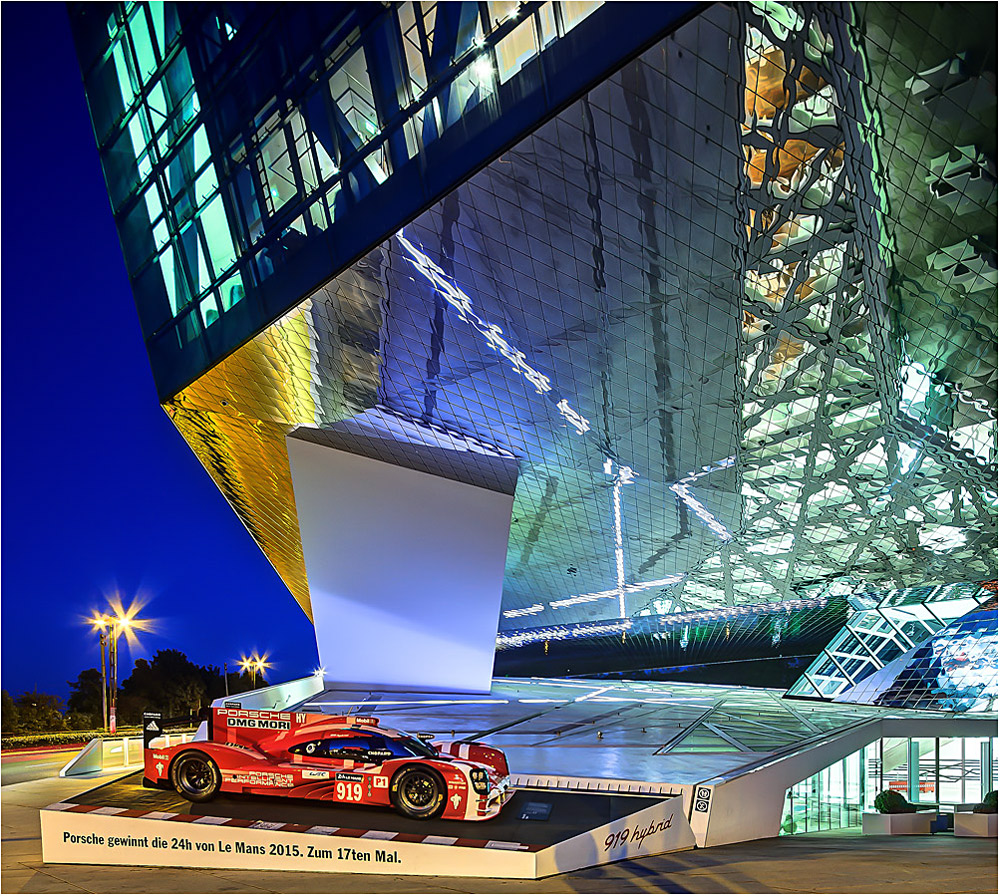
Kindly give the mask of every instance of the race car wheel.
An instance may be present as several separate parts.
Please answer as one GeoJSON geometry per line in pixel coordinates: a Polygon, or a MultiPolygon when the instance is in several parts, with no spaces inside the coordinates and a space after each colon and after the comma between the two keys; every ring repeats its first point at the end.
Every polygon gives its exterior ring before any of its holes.
{"type": "Polygon", "coordinates": [[[219,791],[221,784],[221,775],[215,762],[205,754],[199,751],[191,751],[183,753],[174,760],[170,772],[171,783],[180,795],[194,802],[203,802],[213,799],[219,791]]]}
{"type": "Polygon", "coordinates": [[[390,786],[390,797],[395,808],[402,815],[413,818],[424,819],[435,817],[443,810],[446,793],[446,786],[438,774],[432,770],[418,766],[410,766],[402,769],[395,775],[390,786]]]}

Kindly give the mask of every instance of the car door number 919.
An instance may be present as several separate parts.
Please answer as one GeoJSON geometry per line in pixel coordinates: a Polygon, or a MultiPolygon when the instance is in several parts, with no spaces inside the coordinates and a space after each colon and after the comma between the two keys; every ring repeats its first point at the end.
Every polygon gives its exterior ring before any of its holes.
{"type": "Polygon", "coordinates": [[[363,797],[362,783],[354,783],[336,782],[335,792],[337,800],[348,801],[361,801],[363,797]]]}

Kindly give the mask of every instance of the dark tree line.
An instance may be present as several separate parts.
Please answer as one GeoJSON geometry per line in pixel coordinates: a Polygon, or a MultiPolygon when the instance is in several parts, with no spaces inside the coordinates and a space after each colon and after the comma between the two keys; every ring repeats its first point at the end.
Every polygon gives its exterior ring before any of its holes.
{"type": "MultiPolygon", "coordinates": [[[[140,724],[143,710],[159,710],[167,718],[197,718],[212,701],[226,694],[226,683],[220,666],[196,666],[180,650],[159,650],[150,660],[138,658],[127,678],[120,682],[117,697],[118,725],[140,724]]],[[[5,732],[30,733],[68,730],[96,730],[102,727],[101,675],[97,668],[82,670],[75,680],[68,682],[70,693],[65,705],[58,696],[28,691],[16,698],[2,691],[2,727],[5,732]]],[[[252,689],[251,677],[245,673],[230,672],[228,676],[229,694],[241,693],[252,689]]],[[[259,675],[256,687],[268,684],[259,675]]]]}

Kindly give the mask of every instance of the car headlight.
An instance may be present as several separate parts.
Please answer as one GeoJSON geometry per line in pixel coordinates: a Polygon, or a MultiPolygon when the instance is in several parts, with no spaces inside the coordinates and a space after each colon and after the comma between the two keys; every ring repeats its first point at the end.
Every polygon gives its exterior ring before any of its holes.
{"type": "Polygon", "coordinates": [[[482,768],[475,768],[470,771],[470,776],[473,788],[476,793],[483,794],[487,793],[489,789],[489,782],[487,773],[482,768]]]}

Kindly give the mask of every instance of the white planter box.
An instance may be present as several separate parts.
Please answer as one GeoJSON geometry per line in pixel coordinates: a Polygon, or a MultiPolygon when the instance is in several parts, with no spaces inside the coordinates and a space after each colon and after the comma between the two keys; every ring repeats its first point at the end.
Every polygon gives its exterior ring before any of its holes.
{"type": "Polygon", "coordinates": [[[954,812],[954,836],[971,837],[997,838],[998,834],[997,821],[998,817],[997,813],[989,814],[978,814],[970,812],[954,812]]]}
{"type": "Polygon", "coordinates": [[[895,814],[863,813],[862,820],[863,834],[889,834],[893,835],[914,834],[930,834],[931,823],[936,817],[936,813],[899,813],[895,814]]]}

